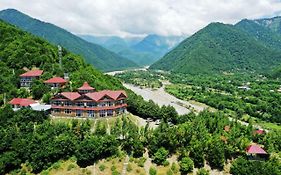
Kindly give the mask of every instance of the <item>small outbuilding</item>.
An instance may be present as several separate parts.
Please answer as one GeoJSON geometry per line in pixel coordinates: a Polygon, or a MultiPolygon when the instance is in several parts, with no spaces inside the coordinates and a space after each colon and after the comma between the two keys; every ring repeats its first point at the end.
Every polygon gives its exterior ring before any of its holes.
{"type": "Polygon", "coordinates": [[[253,145],[249,145],[246,149],[246,152],[248,156],[249,159],[252,160],[263,160],[268,158],[269,156],[265,150],[258,145],[256,144],[251,144],[253,145]]]}
{"type": "Polygon", "coordinates": [[[52,78],[43,82],[48,85],[53,89],[56,88],[60,88],[64,86],[67,82],[66,80],[60,77],[54,77],[52,78]]]}

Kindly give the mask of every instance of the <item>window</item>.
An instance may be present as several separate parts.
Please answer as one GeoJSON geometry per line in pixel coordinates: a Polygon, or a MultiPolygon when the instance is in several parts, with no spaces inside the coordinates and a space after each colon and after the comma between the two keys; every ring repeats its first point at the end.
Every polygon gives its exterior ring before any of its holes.
{"type": "Polygon", "coordinates": [[[65,106],[71,106],[73,104],[69,101],[65,101],[64,105],[65,103],[65,106]]]}
{"type": "Polygon", "coordinates": [[[107,112],[107,116],[113,116],[113,110],[108,110],[107,112]]]}
{"type": "Polygon", "coordinates": [[[77,102],[76,105],[82,107],[80,106],[84,106],[84,103],[82,102],[77,102]]]}
{"type": "Polygon", "coordinates": [[[110,101],[108,101],[107,103],[106,101],[106,106],[113,106],[114,102],[110,101]]]}
{"type": "Polygon", "coordinates": [[[96,107],[98,105],[96,103],[92,102],[88,102],[87,105],[89,107],[96,107]]]}
{"type": "Polygon", "coordinates": [[[99,102],[99,106],[103,107],[107,105],[106,104],[105,102],[101,102],[100,104],[99,102]]]}
{"type": "Polygon", "coordinates": [[[105,110],[101,110],[100,113],[100,117],[105,117],[106,115],[106,111],[105,110]]]}
{"type": "Polygon", "coordinates": [[[71,109],[65,109],[65,114],[71,114],[72,113],[71,109]]]}
{"type": "Polygon", "coordinates": [[[60,101],[54,101],[52,102],[53,104],[54,105],[58,106],[62,103],[60,101]]]}
{"type": "Polygon", "coordinates": [[[58,109],[54,109],[54,111],[53,109],[54,113],[59,113],[61,111],[58,109]]]}
{"type": "Polygon", "coordinates": [[[90,117],[94,117],[94,111],[90,110],[88,110],[88,116],[90,117]]]}
{"type": "Polygon", "coordinates": [[[77,117],[81,117],[83,114],[82,110],[76,110],[76,115],[77,117]]]}

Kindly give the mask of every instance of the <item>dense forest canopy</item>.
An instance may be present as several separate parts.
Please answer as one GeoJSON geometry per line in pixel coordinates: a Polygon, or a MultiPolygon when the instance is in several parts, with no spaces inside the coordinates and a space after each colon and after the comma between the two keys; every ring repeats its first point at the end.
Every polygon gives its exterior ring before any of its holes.
{"type": "Polygon", "coordinates": [[[155,63],[149,68],[154,69],[158,69],[191,74],[201,74],[229,72],[245,72],[267,73],[280,64],[281,60],[281,49],[276,49],[271,47],[264,42],[256,40],[254,37],[232,25],[227,25],[219,23],[212,23],[185,40],[161,59],[155,63]]]}

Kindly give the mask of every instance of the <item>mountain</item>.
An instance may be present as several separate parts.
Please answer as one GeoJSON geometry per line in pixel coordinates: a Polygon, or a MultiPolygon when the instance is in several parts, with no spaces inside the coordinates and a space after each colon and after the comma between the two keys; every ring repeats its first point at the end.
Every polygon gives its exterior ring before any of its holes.
{"type": "Polygon", "coordinates": [[[0,11],[0,19],[1,19],[7,22],[15,25],[22,29],[31,33],[35,35],[43,38],[54,44],[58,45],[58,44],[75,53],[81,55],[85,58],[87,63],[94,65],[98,69],[105,71],[117,70],[124,69],[130,67],[136,67],[137,65],[133,62],[127,59],[96,44],[90,43],[63,29],[52,24],[43,22],[36,19],[30,17],[16,10],[12,9],[8,9],[6,10],[0,11]]]}
{"type": "Polygon", "coordinates": [[[153,63],[159,59],[166,53],[174,47],[181,41],[185,38],[182,36],[160,36],[155,34],[153,35],[149,35],[145,38],[135,37],[123,38],[115,36],[100,36],[82,35],[78,35],[87,41],[94,43],[99,44],[108,49],[132,61],[133,61],[142,66],[149,65],[153,63]]]}
{"type": "Polygon", "coordinates": [[[261,25],[271,30],[280,34],[281,34],[281,16],[279,16],[271,18],[257,19],[253,21],[256,22],[256,23],[261,25]]]}
{"type": "Polygon", "coordinates": [[[122,38],[118,36],[102,36],[84,35],[77,35],[80,37],[85,40],[89,42],[98,44],[111,50],[111,51],[118,52],[124,48],[127,48],[138,43],[139,42],[144,38],[140,37],[130,37],[122,38]]]}
{"type": "Polygon", "coordinates": [[[149,68],[153,69],[157,69],[194,74],[203,73],[212,73],[240,71],[245,71],[268,72],[281,63],[281,53],[278,49],[272,48],[265,43],[256,39],[245,32],[232,25],[228,25],[219,23],[212,23],[185,40],[161,59],[155,63],[149,68]]]}
{"type": "Polygon", "coordinates": [[[133,47],[134,50],[145,52],[151,52],[158,55],[163,55],[173,48],[174,47],[184,39],[183,36],[162,36],[154,34],[150,35],[149,35],[142,40],[142,41],[135,45],[133,47]]]}
{"type": "Polygon", "coordinates": [[[253,37],[257,40],[263,42],[272,48],[280,49],[281,51],[281,32],[280,34],[271,30],[268,28],[258,23],[254,20],[252,20],[244,19],[236,24],[235,27],[243,31],[253,37]]]}

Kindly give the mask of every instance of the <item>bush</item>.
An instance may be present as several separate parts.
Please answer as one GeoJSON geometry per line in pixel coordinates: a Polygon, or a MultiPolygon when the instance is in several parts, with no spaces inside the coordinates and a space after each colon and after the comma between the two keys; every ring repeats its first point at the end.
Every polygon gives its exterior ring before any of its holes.
{"type": "Polygon", "coordinates": [[[137,166],[144,167],[144,162],[145,164],[146,159],[147,158],[143,157],[139,159],[137,163],[139,165],[137,166]]]}
{"type": "Polygon", "coordinates": [[[180,162],[180,171],[184,174],[188,174],[186,173],[192,172],[194,165],[193,161],[188,157],[184,157],[180,162]]]}
{"type": "Polygon", "coordinates": [[[100,172],[101,171],[104,171],[106,168],[107,167],[103,164],[102,163],[99,167],[100,172]]]}
{"type": "Polygon", "coordinates": [[[197,175],[210,175],[209,171],[203,168],[202,168],[197,171],[197,175]]]}
{"type": "Polygon", "coordinates": [[[55,169],[59,169],[61,166],[61,162],[57,162],[53,164],[52,168],[55,169]]]}
{"type": "Polygon", "coordinates": [[[163,163],[163,164],[165,167],[169,165],[169,161],[167,160],[166,159],[163,163]]]}
{"type": "Polygon", "coordinates": [[[178,173],[179,170],[175,162],[173,162],[171,168],[171,169],[173,172],[174,173],[178,173]]]}
{"type": "Polygon", "coordinates": [[[153,159],[154,162],[159,165],[163,165],[163,164],[166,160],[167,157],[169,153],[168,150],[167,151],[164,147],[160,147],[162,148],[158,149],[156,153],[154,154],[153,159]]]}
{"type": "Polygon", "coordinates": [[[169,169],[166,174],[169,175],[173,175],[174,174],[172,170],[170,169],[169,169]]]}
{"type": "Polygon", "coordinates": [[[113,172],[112,170],[112,175],[120,175],[120,173],[115,170],[113,172]]]}
{"type": "Polygon", "coordinates": [[[149,175],[157,175],[157,171],[156,168],[152,167],[150,167],[149,171],[149,175]]]}
{"type": "Polygon", "coordinates": [[[74,164],[69,164],[67,168],[67,171],[69,171],[76,167],[74,164]]]}
{"type": "Polygon", "coordinates": [[[112,165],[111,170],[111,171],[115,171],[116,170],[116,166],[114,165],[112,165]]]}
{"type": "Polygon", "coordinates": [[[127,171],[130,172],[132,171],[132,167],[130,163],[129,163],[127,167],[127,171]]]}

